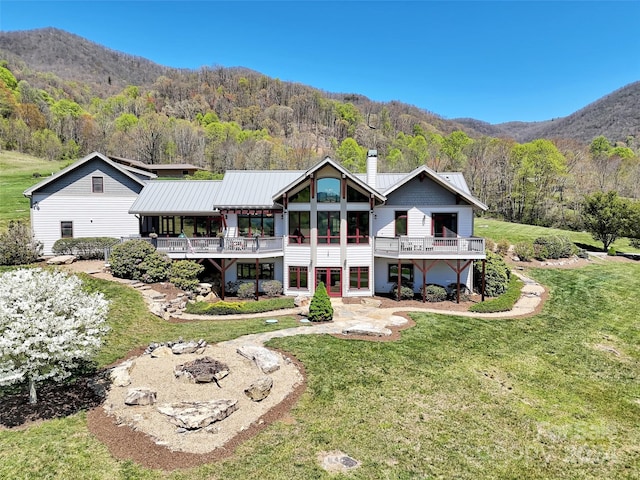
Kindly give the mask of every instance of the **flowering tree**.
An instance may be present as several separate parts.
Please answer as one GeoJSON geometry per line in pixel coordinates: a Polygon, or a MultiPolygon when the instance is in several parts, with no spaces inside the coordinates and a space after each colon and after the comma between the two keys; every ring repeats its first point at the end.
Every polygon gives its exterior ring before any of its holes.
{"type": "Polygon", "coordinates": [[[110,329],[105,324],[108,311],[108,302],[101,293],[90,294],[82,290],[80,280],[75,276],[70,276],[58,271],[51,272],[36,268],[11,271],[0,275],[0,386],[29,380],[30,402],[37,403],[35,384],[46,379],[61,380],[71,375],[71,370],[79,365],[80,361],[90,359],[101,346],[103,335],[110,329]]]}

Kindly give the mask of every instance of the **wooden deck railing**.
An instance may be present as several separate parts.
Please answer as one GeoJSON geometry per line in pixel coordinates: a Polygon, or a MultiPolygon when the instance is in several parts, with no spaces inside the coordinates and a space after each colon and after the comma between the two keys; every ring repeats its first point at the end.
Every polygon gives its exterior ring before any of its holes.
{"type": "Polygon", "coordinates": [[[374,252],[377,254],[389,254],[401,256],[416,255],[428,257],[446,254],[453,254],[463,256],[471,254],[477,255],[485,253],[485,245],[484,238],[472,237],[458,237],[450,238],[399,236],[394,238],[380,237],[375,237],[375,243],[374,252]]]}

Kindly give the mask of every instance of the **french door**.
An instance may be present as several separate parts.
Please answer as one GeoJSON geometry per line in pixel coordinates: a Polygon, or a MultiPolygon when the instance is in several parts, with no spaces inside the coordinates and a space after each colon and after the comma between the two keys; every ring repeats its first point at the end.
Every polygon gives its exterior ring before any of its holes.
{"type": "Polygon", "coordinates": [[[315,283],[316,289],[320,281],[324,283],[330,297],[342,297],[342,291],[341,278],[342,268],[316,268],[315,273],[315,283]]]}

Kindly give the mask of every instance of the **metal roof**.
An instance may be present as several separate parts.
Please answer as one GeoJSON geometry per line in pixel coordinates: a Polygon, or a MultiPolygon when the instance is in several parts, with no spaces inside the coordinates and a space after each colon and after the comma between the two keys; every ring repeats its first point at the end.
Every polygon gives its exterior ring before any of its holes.
{"type": "Polygon", "coordinates": [[[147,215],[161,215],[170,213],[177,214],[210,214],[216,206],[214,203],[214,199],[222,184],[222,180],[202,181],[188,181],[184,180],[172,181],[162,181],[158,180],[147,183],[130,209],[128,213],[147,215]]]}
{"type": "Polygon", "coordinates": [[[303,175],[306,171],[288,170],[258,171],[231,170],[226,172],[220,189],[215,198],[215,206],[221,208],[269,208],[274,205],[273,194],[296,180],[303,175]]]}

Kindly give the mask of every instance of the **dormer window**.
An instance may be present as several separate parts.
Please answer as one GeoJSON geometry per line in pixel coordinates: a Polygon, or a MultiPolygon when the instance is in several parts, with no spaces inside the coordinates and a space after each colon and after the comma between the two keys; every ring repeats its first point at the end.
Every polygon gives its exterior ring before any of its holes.
{"type": "Polygon", "coordinates": [[[96,176],[92,177],[92,193],[104,193],[104,180],[102,176],[96,176]]]}
{"type": "Polygon", "coordinates": [[[335,203],[340,202],[340,188],[341,184],[340,179],[336,178],[322,178],[317,180],[317,199],[318,203],[335,203]]]}

